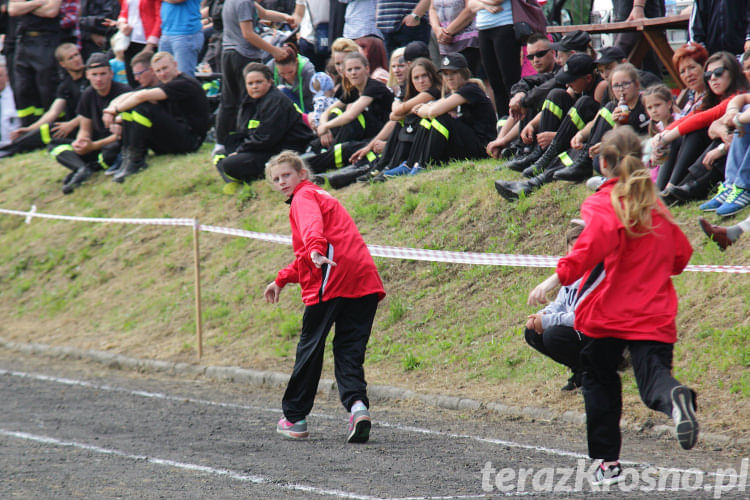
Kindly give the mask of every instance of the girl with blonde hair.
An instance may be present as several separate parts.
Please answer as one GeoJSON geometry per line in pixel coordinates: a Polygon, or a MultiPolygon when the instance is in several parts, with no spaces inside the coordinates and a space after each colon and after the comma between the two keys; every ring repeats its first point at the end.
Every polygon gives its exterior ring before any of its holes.
{"type": "Polygon", "coordinates": [[[676,341],[676,317],[678,301],[671,279],[685,268],[692,253],[691,245],[659,198],[655,186],[641,160],[641,141],[630,127],[620,127],[604,135],[600,156],[602,173],[608,178],[595,193],[584,201],[581,211],[586,226],[570,253],[558,261],[556,272],[530,293],[528,304],[547,303],[546,295],[560,284],[568,285],[581,278],[580,300],[575,311],[574,328],[584,334],[584,345],[580,355],[583,389],[587,419],[588,456],[601,461],[591,481],[595,484],[612,484],[622,478],[619,460],[621,441],[619,423],[622,411],[622,390],[617,368],[625,348],[629,348],[635,377],[642,400],[650,408],[673,418],[679,443],[685,450],[694,447],[698,434],[698,424],[695,414],[695,393],[672,377],[673,346],[676,341]],[[605,269],[603,279],[589,280],[592,272],[601,267],[605,269]]]}

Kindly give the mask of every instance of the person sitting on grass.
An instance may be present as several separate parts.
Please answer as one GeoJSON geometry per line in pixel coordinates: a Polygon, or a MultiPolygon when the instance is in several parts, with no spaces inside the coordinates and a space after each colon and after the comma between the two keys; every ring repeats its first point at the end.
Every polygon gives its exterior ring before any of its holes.
{"type": "Polygon", "coordinates": [[[241,183],[263,178],[266,162],[274,155],[280,153],[284,148],[302,152],[316,136],[303,120],[302,115],[295,107],[294,103],[274,85],[273,71],[263,63],[249,63],[243,70],[247,95],[241,104],[238,119],[239,126],[238,130],[228,135],[225,147],[230,154],[226,157],[222,154],[214,156],[215,165],[225,182],[224,194],[234,194],[241,183]]]}
{"type": "MultiPolygon", "coordinates": [[[[536,350],[571,369],[572,373],[566,385],[562,387],[562,391],[572,391],[582,386],[582,376],[580,358],[580,352],[583,345],[583,336],[574,329],[575,307],[589,288],[601,278],[603,271],[602,266],[597,266],[597,271],[590,276],[582,288],[580,279],[568,286],[561,287],[555,300],[547,305],[544,309],[528,317],[524,333],[526,342],[536,350]]],[[[581,219],[574,219],[566,233],[567,252],[570,253],[585,225],[581,219]]]]}
{"type": "Polygon", "coordinates": [[[444,98],[414,106],[411,111],[421,118],[415,138],[407,159],[396,167],[384,171],[373,180],[381,181],[391,177],[409,174],[414,175],[420,172],[429,164],[442,164],[452,160],[486,158],[486,146],[495,136],[496,115],[490,100],[480,84],[473,81],[466,58],[460,53],[446,54],[441,59],[441,74],[443,82],[444,98]]]}
{"type": "Polygon", "coordinates": [[[369,439],[371,424],[363,365],[368,341],[379,301],[385,296],[383,285],[371,255],[353,220],[341,203],[328,193],[309,181],[309,172],[301,158],[295,152],[285,151],[270,160],[266,168],[267,178],[284,197],[290,208],[289,215],[295,259],[265,288],[264,297],[268,303],[277,303],[282,290],[288,283],[299,283],[305,308],[294,368],[282,400],[283,417],[278,421],[276,431],[289,438],[297,439],[309,437],[306,418],[312,409],[319,382],[328,333],[335,322],[336,327],[333,345],[336,378],[341,402],[350,414],[346,442],[363,443],[369,439]]]}

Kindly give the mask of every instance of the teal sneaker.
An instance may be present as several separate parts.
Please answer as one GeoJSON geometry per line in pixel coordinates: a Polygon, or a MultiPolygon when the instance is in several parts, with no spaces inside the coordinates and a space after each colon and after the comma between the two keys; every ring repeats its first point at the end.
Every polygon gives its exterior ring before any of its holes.
{"type": "Polygon", "coordinates": [[[347,441],[349,443],[364,443],[368,441],[371,427],[371,420],[370,415],[367,409],[354,412],[350,417],[348,426],[347,441]]]}
{"type": "Polygon", "coordinates": [[[276,432],[290,439],[303,439],[309,437],[306,420],[303,419],[293,423],[286,419],[286,417],[282,417],[277,423],[276,432]]]}

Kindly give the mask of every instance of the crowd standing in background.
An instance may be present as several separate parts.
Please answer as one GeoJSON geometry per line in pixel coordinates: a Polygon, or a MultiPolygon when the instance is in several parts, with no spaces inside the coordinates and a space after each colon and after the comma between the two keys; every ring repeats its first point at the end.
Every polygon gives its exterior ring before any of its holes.
{"type": "MultiPolygon", "coordinates": [[[[698,434],[694,393],[671,377],[677,299],[669,278],[684,269],[692,250],[669,213],[668,206],[697,201],[701,211],[726,218],[746,209],[750,198],[750,0],[692,2],[687,42],[675,51],[672,62],[679,75],[679,94],[663,83],[666,71],[651,53],[638,68],[626,60],[641,33],[620,33],[612,46],[594,48],[590,34],[579,30],[555,38],[546,33],[544,14],[536,0],[7,0],[0,3],[3,61],[0,65],[0,158],[44,147],[69,173],[62,179],[63,193],[71,194],[100,171],[120,183],[146,167],[147,154],[178,154],[196,151],[205,141],[212,144],[211,159],[229,196],[245,183],[267,176],[290,202],[296,260],[266,289],[266,298],[274,303],[285,283],[319,278],[319,268],[334,281],[303,282],[303,300],[307,306],[294,374],[284,398],[284,415],[276,430],[290,438],[305,438],[323,343],[332,321],[356,333],[356,344],[345,346],[335,362],[352,364],[338,374],[343,403],[352,414],[347,440],[360,443],[369,437],[370,420],[361,364],[377,301],[383,294],[374,266],[359,266],[370,276],[366,290],[341,277],[348,254],[329,254],[327,229],[362,240],[347,215],[316,183],[338,188],[354,183],[398,182],[397,177],[418,175],[456,160],[498,159],[497,168],[519,173],[493,183],[497,193],[511,204],[551,182],[584,183],[595,192],[582,206],[582,219],[568,238],[569,250],[554,275],[531,292],[530,303],[543,303],[554,286],[564,284],[556,302],[528,318],[525,338],[534,348],[572,369],[566,390],[582,387],[586,406],[590,456],[601,461],[595,482],[619,481],[621,391],[618,373],[624,348],[628,347],[643,400],[649,407],[672,416],[681,446],[691,448],[698,434]],[[642,305],[643,318],[634,318],[619,306],[634,301],[642,305]],[[341,304],[352,303],[364,313],[352,322],[341,304]],[[331,208],[337,215],[334,221],[304,213],[331,208]],[[650,283],[653,294],[645,299],[642,283],[650,283]],[[667,235],[671,245],[655,244],[667,235]]],[[[664,16],[664,0],[613,0],[614,21],[664,16]]],[[[700,218],[701,229],[724,251],[750,229],[750,218],[725,228],[700,218]]]]}

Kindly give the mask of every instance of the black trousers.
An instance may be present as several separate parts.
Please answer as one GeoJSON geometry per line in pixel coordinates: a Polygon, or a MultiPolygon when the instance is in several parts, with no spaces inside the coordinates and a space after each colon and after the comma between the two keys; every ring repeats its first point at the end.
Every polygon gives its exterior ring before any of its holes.
{"type": "Polygon", "coordinates": [[[336,143],[325,151],[320,153],[313,157],[308,159],[308,165],[313,173],[322,173],[330,170],[339,169],[345,166],[349,165],[349,158],[358,150],[367,145],[368,141],[348,141],[341,143],[336,143]]]}
{"type": "Polygon", "coordinates": [[[539,132],[556,131],[557,133],[553,141],[563,150],[568,148],[570,141],[577,132],[583,129],[587,122],[595,118],[600,106],[591,96],[582,96],[574,101],[567,92],[561,89],[553,89],[549,93],[542,107],[539,132]]]}
{"type": "Polygon", "coordinates": [[[479,47],[482,64],[493,91],[497,116],[505,116],[509,114],[509,93],[511,86],[520,80],[521,70],[519,55],[521,47],[515,36],[513,25],[506,25],[479,31],[479,47]]]}
{"type": "Polygon", "coordinates": [[[120,152],[120,142],[114,142],[104,147],[99,151],[94,151],[82,156],[74,152],[72,145],[73,139],[58,139],[50,142],[47,147],[51,156],[55,158],[58,163],[74,172],[82,168],[87,167],[95,170],[106,169],[114,164],[120,152]]]}
{"type": "Polygon", "coordinates": [[[39,33],[34,36],[27,34],[21,34],[15,49],[14,62],[14,94],[18,116],[23,126],[31,124],[48,109],[55,97],[56,88],[59,82],[58,64],[54,57],[54,52],[60,41],[60,33],[39,33]]]}
{"type": "Polygon", "coordinates": [[[647,407],[670,416],[672,411],[671,392],[674,387],[681,385],[672,375],[673,344],[650,341],[631,341],[613,338],[595,338],[585,337],[581,358],[583,374],[583,390],[587,420],[587,435],[589,456],[593,459],[601,459],[605,461],[614,461],[619,459],[621,444],[620,421],[622,410],[622,394],[621,381],[616,369],[622,358],[623,350],[627,347],[630,351],[634,374],[641,398],[647,407]]]}
{"type": "Polygon", "coordinates": [[[412,166],[417,162],[423,167],[431,163],[438,164],[447,162],[456,159],[486,158],[486,143],[476,135],[475,131],[461,120],[452,117],[447,113],[431,120],[424,119],[419,122],[418,130],[407,160],[408,165],[412,166]]]}
{"type": "Polygon", "coordinates": [[[321,373],[326,337],[335,322],[335,335],[333,340],[334,370],[341,402],[348,412],[356,401],[360,400],[369,407],[363,368],[366,346],[369,339],[378,303],[377,293],[358,298],[336,298],[305,308],[302,323],[302,330],[297,348],[294,368],[282,400],[282,407],[285,417],[292,422],[296,422],[306,417],[312,409],[321,373]]]}
{"type": "Polygon", "coordinates": [[[575,374],[579,374],[581,370],[580,353],[583,346],[583,337],[572,327],[558,325],[549,327],[544,330],[543,334],[538,334],[535,330],[525,329],[525,339],[528,344],[542,354],[567,367],[575,374]]]}
{"type": "Polygon", "coordinates": [[[258,62],[257,60],[248,58],[233,50],[223,50],[221,58],[222,76],[222,84],[220,102],[216,125],[216,140],[218,144],[225,144],[228,134],[235,129],[238,111],[243,97],[246,93],[242,71],[249,62],[258,62]]]}
{"type": "Polygon", "coordinates": [[[140,104],[128,112],[122,113],[123,123],[122,144],[124,148],[128,147],[141,148],[150,148],[157,154],[177,154],[193,152],[199,148],[204,138],[196,136],[184,122],[175,121],[174,117],[158,104],[147,102],[140,104]]]}
{"type": "Polygon", "coordinates": [[[700,129],[681,137],[672,143],[670,149],[667,159],[659,169],[657,180],[657,189],[662,190],[670,183],[676,185],[681,184],[687,174],[690,167],[701,155],[709,145],[711,141],[707,133],[707,129],[700,129]]]}
{"type": "MultiPolygon", "coordinates": [[[[12,155],[44,148],[48,144],[52,141],[50,128],[50,124],[44,124],[38,129],[30,131],[22,135],[12,142],[0,148],[0,150],[5,151],[12,155]]],[[[75,131],[70,134],[71,137],[75,137],[76,133],[75,131]]]]}

